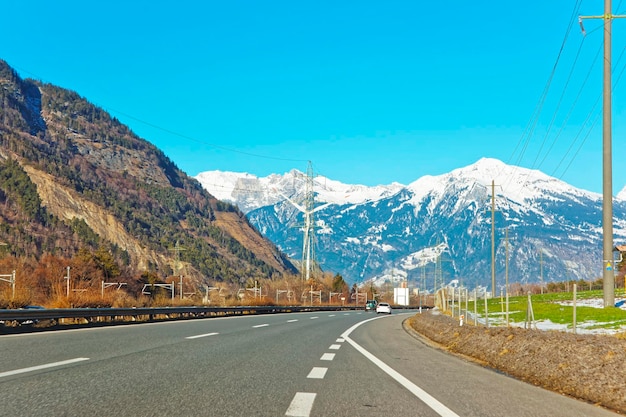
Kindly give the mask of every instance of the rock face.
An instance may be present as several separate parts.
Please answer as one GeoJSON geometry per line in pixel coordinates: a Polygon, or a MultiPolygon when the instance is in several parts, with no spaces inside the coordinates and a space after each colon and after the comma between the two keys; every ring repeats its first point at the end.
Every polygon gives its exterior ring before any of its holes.
{"type": "Polygon", "coordinates": [[[148,270],[165,275],[175,273],[181,268],[199,284],[205,279],[231,281],[296,272],[295,268],[273,244],[258,233],[236,207],[218,200],[201,188],[198,182],[181,171],[156,147],[135,135],[117,120],[75,93],[55,86],[21,78],[6,62],[0,60],[0,225],[0,241],[5,242],[9,252],[17,257],[61,254],[70,257],[82,249],[105,248],[138,275],[148,270]]]}
{"type": "Polygon", "coordinates": [[[438,345],[445,350],[472,358],[481,364],[501,371],[515,377],[550,390],[568,395],[621,412],[626,412],[626,396],[623,389],[626,373],[623,365],[626,358],[626,340],[612,336],[598,335],[580,335],[550,331],[528,330],[517,328],[489,328],[466,325],[461,327],[456,320],[442,314],[427,312],[410,318],[406,324],[415,331],[438,345]]]}

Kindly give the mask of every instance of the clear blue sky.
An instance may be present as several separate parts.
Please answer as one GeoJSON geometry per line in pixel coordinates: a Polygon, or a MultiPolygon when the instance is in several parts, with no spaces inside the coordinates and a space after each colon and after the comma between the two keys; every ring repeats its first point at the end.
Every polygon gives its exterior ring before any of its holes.
{"type": "MultiPolygon", "coordinates": [[[[591,112],[601,90],[601,57],[595,57],[602,43],[601,21],[586,21],[587,36],[583,38],[577,22],[566,32],[573,15],[603,14],[602,1],[533,0],[496,2],[490,0],[414,1],[328,1],[322,0],[236,1],[49,1],[22,0],[2,2],[0,55],[24,77],[37,78],[75,91],[130,126],[136,133],[158,146],[190,176],[206,170],[244,171],[260,176],[305,168],[311,159],[315,172],[346,183],[387,184],[395,181],[407,184],[424,175],[437,175],[471,164],[483,156],[542,170],[583,189],[601,192],[601,118],[591,132],[583,128],[585,117],[600,114],[600,104],[591,112]],[[533,134],[524,133],[539,103],[566,34],[567,41],[533,134]],[[579,99],[575,99],[588,72],[590,77],[579,99]]],[[[623,163],[626,128],[626,80],[621,80],[614,89],[614,192],[626,185],[626,168],[623,163]]],[[[626,64],[626,56],[618,61],[626,43],[626,19],[614,21],[613,60],[616,80],[626,64]]],[[[626,6],[614,0],[614,13],[626,12],[626,6]]]]}

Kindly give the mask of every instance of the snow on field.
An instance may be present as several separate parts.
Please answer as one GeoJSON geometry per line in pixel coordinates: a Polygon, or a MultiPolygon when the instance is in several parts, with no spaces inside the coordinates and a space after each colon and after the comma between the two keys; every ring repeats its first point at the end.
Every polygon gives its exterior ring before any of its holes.
{"type": "MultiPolygon", "coordinates": [[[[611,323],[601,323],[594,321],[576,322],[576,333],[581,334],[614,334],[626,332],[626,324],[611,328],[605,327],[611,323]]],[[[572,332],[572,322],[562,324],[553,322],[549,320],[535,320],[532,324],[532,328],[547,331],[551,331],[572,332]]],[[[585,307],[604,308],[604,301],[600,298],[595,298],[591,299],[583,299],[577,300],[577,307],[585,307]]],[[[495,326],[506,326],[506,318],[505,313],[497,312],[489,312],[490,325],[495,326]]],[[[526,322],[515,322],[509,321],[510,325],[516,327],[526,327],[526,322]]],[[[573,301],[562,301],[557,303],[566,306],[573,306],[573,301]]],[[[616,300],[616,303],[620,304],[619,308],[626,311],[626,303],[618,303],[622,300],[616,300]]],[[[480,316],[478,321],[484,325],[484,317],[480,316]]],[[[470,313],[468,313],[469,320],[473,320],[470,313]]],[[[509,314],[515,313],[510,310],[509,314]]]]}

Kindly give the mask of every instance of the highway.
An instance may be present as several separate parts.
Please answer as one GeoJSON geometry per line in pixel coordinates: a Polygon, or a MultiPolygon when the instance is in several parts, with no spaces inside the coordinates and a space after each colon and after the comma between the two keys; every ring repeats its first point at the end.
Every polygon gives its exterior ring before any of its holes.
{"type": "Polygon", "coordinates": [[[360,416],[615,416],[612,412],[529,385],[432,348],[417,340],[402,329],[402,320],[410,316],[396,311],[390,316],[377,316],[372,312],[350,311],[266,315],[181,321],[15,335],[0,336],[0,388],[2,395],[1,416],[360,416]]]}

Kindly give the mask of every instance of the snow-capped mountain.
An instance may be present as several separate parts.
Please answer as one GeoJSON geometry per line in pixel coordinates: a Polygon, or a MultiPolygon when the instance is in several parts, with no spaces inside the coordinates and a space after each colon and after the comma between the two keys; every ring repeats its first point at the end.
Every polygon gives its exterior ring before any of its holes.
{"type": "MultiPolygon", "coordinates": [[[[200,173],[195,177],[202,185],[206,189],[218,199],[236,204],[245,213],[258,208],[276,204],[285,200],[285,196],[294,196],[304,193],[306,175],[297,170],[293,170],[283,175],[273,174],[269,176],[260,178],[247,173],[242,173],[215,171],[208,171],[200,173]]],[[[375,201],[393,195],[406,186],[398,183],[373,187],[361,185],[348,185],[320,176],[316,176],[314,183],[317,201],[339,205],[348,204],[360,204],[370,201],[375,201]]]]}
{"type": "MultiPolygon", "coordinates": [[[[474,164],[439,176],[425,176],[406,186],[396,183],[386,186],[370,187],[344,184],[321,177],[314,177],[315,206],[330,203],[315,213],[316,258],[323,269],[340,273],[349,281],[408,279],[421,287],[430,289],[457,278],[469,286],[491,286],[491,206],[492,184],[495,196],[496,278],[498,288],[503,285],[508,252],[509,281],[522,283],[539,282],[542,270],[544,282],[574,279],[591,280],[601,276],[602,256],[601,195],[578,189],[538,171],[507,165],[498,160],[483,158],[474,164]]],[[[213,171],[200,174],[197,178],[207,190],[219,198],[233,202],[246,212],[251,223],[296,261],[302,257],[302,215],[291,202],[303,201],[307,176],[297,171],[261,178],[249,175],[213,171]]],[[[616,243],[626,238],[626,202],[616,198],[614,206],[614,233],[616,243]]]]}
{"type": "Polygon", "coordinates": [[[615,197],[616,199],[621,200],[626,200],[626,185],[615,197]]]}

